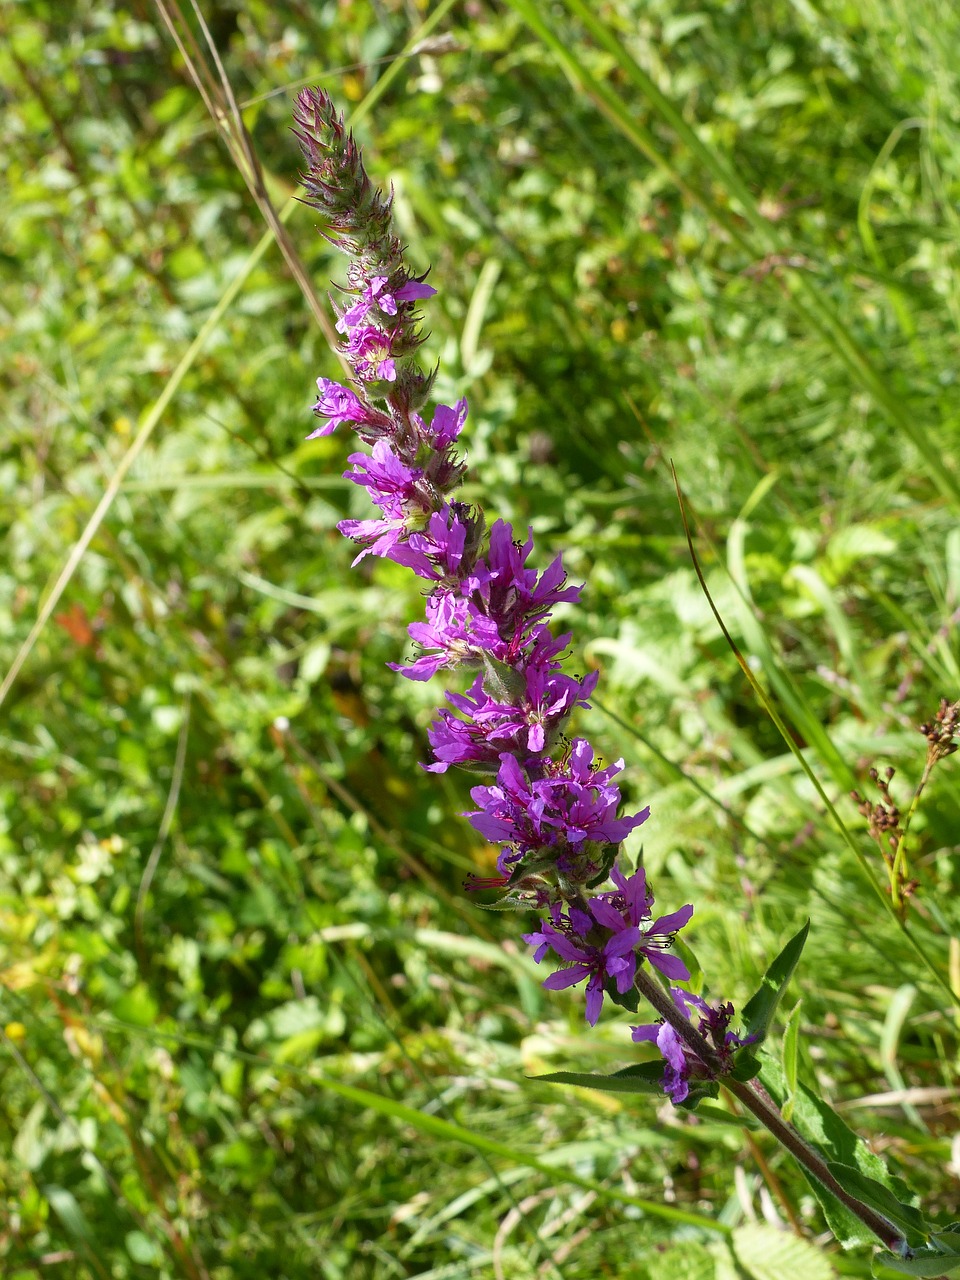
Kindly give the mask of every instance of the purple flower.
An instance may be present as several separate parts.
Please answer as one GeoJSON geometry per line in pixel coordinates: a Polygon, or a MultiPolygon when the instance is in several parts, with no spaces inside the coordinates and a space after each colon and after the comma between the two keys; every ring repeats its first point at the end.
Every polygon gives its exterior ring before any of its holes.
{"type": "Polygon", "coordinates": [[[580,854],[586,842],[617,843],[649,816],[649,807],[633,817],[615,818],[620,799],[619,789],[608,780],[623,767],[622,760],[604,770],[592,770],[593,750],[584,739],[574,739],[568,761],[543,761],[543,776],[531,781],[526,778],[512,755],[503,752],[496,786],[472,788],[471,795],[479,809],[464,814],[475,828],[489,840],[515,846],[515,853],[505,860],[512,861],[544,846],[557,846],[558,862],[569,875],[574,871],[571,857],[580,854]]]}
{"type": "Polygon", "coordinates": [[[699,1013],[698,1030],[709,1042],[721,1065],[720,1072],[707,1066],[691,1047],[684,1042],[671,1024],[664,1021],[632,1028],[632,1039],[636,1042],[655,1042],[666,1062],[661,1085],[676,1106],[688,1098],[690,1080],[712,1080],[732,1069],[735,1049],[754,1041],[755,1036],[743,1037],[727,1029],[734,1014],[734,1006],[729,1003],[714,1008],[699,997],[677,988],[671,988],[671,995],[678,1010],[689,1019],[694,1009],[699,1013]]]}
{"type": "Polygon", "coordinates": [[[464,584],[464,590],[475,594],[488,616],[496,620],[503,637],[517,653],[532,623],[546,616],[553,605],[562,601],[576,602],[579,598],[579,587],[565,587],[566,578],[562,566],[562,559],[559,555],[539,577],[535,570],[525,568],[525,562],[534,545],[531,531],[525,544],[514,542],[512,526],[499,519],[491,528],[488,554],[485,561],[480,561],[464,584]]]}
{"type": "MultiPolygon", "coordinates": [[[[577,707],[589,708],[588,698],[598,683],[599,672],[590,673],[581,680],[548,668],[534,665],[525,669],[526,690],[521,723],[516,723],[516,732],[526,729],[526,749],[531,752],[542,752],[557,729],[577,707]]],[[[500,733],[505,730],[509,721],[505,720],[500,727],[500,733]]]]}
{"type": "Polygon", "coordinates": [[[347,341],[342,348],[343,353],[354,367],[358,375],[366,380],[381,380],[391,382],[396,380],[396,370],[395,363],[391,355],[391,336],[372,325],[363,324],[349,332],[347,341]]]}
{"type": "MultiPolygon", "coordinates": [[[[480,728],[470,719],[461,719],[442,707],[428,730],[428,738],[434,763],[420,766],[429,772],[443,773],[452,765],[484,765],[495,767],[499,764],[500,747],[489,740],[480,728]]],[[[447,693],[447,697],[460,709],[467,710],[485,705],[487,698],[483,691],[483,676],[479,674],[467,694],[461,695],[447,693]]]]}
{"type": "Polygon", "coordinates": [[[648,896],[644,869],[640,868],[628,879],[615,866],[610,874],[617,887],[615,891],[604,893],[589,900],[588,905],[591,914],[598,924],[618,932],[642,925],[642,940],[636,950],[670,980],[688,980],[690,975],[686,967],[677,956],[662,954],[672,943],[677,932],[687,924],[695,909],[689,904],[646,925],[644,921],[650,918],[654,899],[652,894],[648,896]]]}
{"type": "Polygon", "coordinates": [[[575,738],[572,743],[565,771],[559,773],[551,779],[551,803],[563,824],[568,842],[575,843],[586,839],[617,844],[649,817],[649,807],[634,815],[618,819],[615,814],[621,800],[619,788],[609,780],[623,769],[625,762],[621,759],[605,769],[594,769],[593,764],[594,750],[585,739],[575,738]]]}
{"type": "Polygon", "coordinates": [[[425,767],[432,772],[443,772],[452,764],[478,763],[495,764],[504,750],[508,750],[526,763],[544,751],[564,721],[576,706],[588,707],[587,698],[597,683],[599,673],[592,673],[582,680],[563,674],[553,666],[533,664],[524,669],[525,691],[515,704],[498,701],[484,690],[482,675],[466,694],[447,693],[447,700],[467,718],[459,719],[443,709],[427,733],[436,763],[425,767]]]}
{"type": "Polygon", "coordinates": [[[425,529],[412,533],[410,538],[411,558],[407,562],[418,576],[440,582],[447,581],[457,582],[464,555],[475,524],[467,506],[461,503],[446,504],[438,511],[433,512],[425,529]]]}
{"type": "Polygon", "coordinates": [[[388,519],[344,520],[338,523],[337,528],[346,537],[365,545],[352,562],[354,566],[370,554],[385,558],[396,559],[401,550],[403,542],[407,535],[407,526],[404,519],[388,519]]]}
{"type": "Polygon", "coordinates": [[[539,964],[550,949],[571,965],[549,976],[543,985],[551,989],[561,989],[586,980],[587,1019],[593,1026],[599,1015],[605,983],[612,979],[621,995],[633,985],[639,959],[648,959],[663,971],[678,967],[686,975],[686,970],[678,959],[659,955],[660,949],[669,944],[674,933],[691,917],[693,907],[685,907],[655,921],[649,921],[654,898],[647,893],[645,877],[642,868],[627,879],[616,867],[612,874],[617,890],[588,899],[586,911],[573,907],[564,915],[557,906],[551,910],[551,922],[544,922],[537,933],[525,935],[525,940],[536,948],[534,958],[539,964]],[[664,966],[664,960],[673,960],[673,966],[664,966]]]}
{"type": "Polygon", "coordinates": [[[433,448],[438,451],[445,450],[458,438],[467,418],[468,406],[466,399],[460,399],[454,408],[441,404],[436,406],[430,427],[423,429],[433,448]]]}
{"type": "Polygon", "coordinates": [[[501,764],[495,785],[474,787],[470,795],[479,808],[465,815],[477,831],[491,842],[516,845],[518,855],[557,843],[556,820],[545,813],[549,794],[549,787],[544,781],[530,782],[513,756],[505,752],[500,755],[501,764]]]}
{"type": "Polygon", "coordinates": [[[437,290],[423,281],[415,279],[410,279],[393,294],[397,303],[424,300],[437,294],[437,290]]]}
{"type": "Polygon", "coordinates": [[[389,279],[385,276],[379,275],[370,278],[369,282],[362,288],[360,296],[339,318],[336,327],[339,332],[347,334],[363,322],[372,308],[376,305],[383,314],[393,317],[397,314],[398,304],[429,297],[437,293],[433,287],[416,280],[409,280],[392,294],[385,289],[389,279]]]}
{"type": "Polygon", "coordinates": [[[411,637],[423,650],[421,656],[406,666],[390,663],[390,667],[409,679],[427,680],[443,667],[454,667],[465,663],[475,665],[480,662],[484,651],[500,657],[504,648],[494,624],[470,602],[452,592],[434,592],[426,602],[427,622],[410,624],[408,631],[411,637]]]}
{"type": "Polygon", "coordinates": [[[548,976],[543,985],[545,989],[558,990],[586,981],[586,1019],[591,1026],[595,1026],[601,1011],[605,984],[612,979],[619,993],[624,994],[632,987],[636,970],[636,958],[634,949],[640,937],[640,928],[627,929],[608,937],[602,944],[588,943],[582,936],[593,928],[593,920],[573,907],[567,917],[555,912],[554,923],[543,922],[538,932],[524,936],[524,940],[535,947],[534,960],[539,963],[549,948],[570,964],[548,976]]]}
{"type": "Polygon", "coordinates": [[[350,455],[348,460],[355,468],[344,472],[344,477],[368,489],[371,499],[389,518],[402,519],[413,509],[427,510],[424,498],[417,488],[423,476],[422,469],[409,466],[398,457],[384,438],[375,442],[371,455],[360,453],[350,455]]]}
{"type": "Polygon", "coordinates": [[[320,394],[318,400],[312,407],[312,411],[319,416],[327,417],[329,421],[317,428],[306,438],[310,439],[331,434],[338,426],[345,422],[356,425],[378,422],[381,416],[370,410],[364,405],[353,391],[335,382],[321,377],[316,380],[320,394]]]}

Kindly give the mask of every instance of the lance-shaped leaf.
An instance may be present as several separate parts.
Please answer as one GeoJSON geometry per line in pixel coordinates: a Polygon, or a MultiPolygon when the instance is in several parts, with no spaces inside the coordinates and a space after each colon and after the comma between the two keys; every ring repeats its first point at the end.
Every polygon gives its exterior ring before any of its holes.
{"type": "Polygon", "coordinates": [[[891,1271],[910,1276],[939,1280],[943,1277],[960,1275],[960,1253],[943,1253],[933,1249],[925,1249],[908,1258],[897,1258],[883,1252],[874,1257],[875,1274],[886,1275],[891,1271]]]}
{"type": "Polygon", "coordinates": [[[910,1248],[919,1248],[926,1245],[931,1229],[917,1208],[898,1199],[890,1188],[850,1165],[838,1162],[829,1162],[827,1167],[843,1188],[886,1218],[902,1234],[910,1248]]]}
{"type": "Polygon", "coordinates": [[[787,944],[768,968],[758,990],[745,1005],[742,1011],[746,1034],[754,1037],[752,1044],[756,1047],[766,1038],[775,1011],[800,958],[809,930],[809,920],[803,927],[787,944]]]}
{"type": "MultiPolygon", "coordinates": [[[[629,1066],[609,1075],[564,1071],[533,1077],[536,1081],[571,1085],[608,1092],[631,1094],[665,1095],[662,1083],[663,1065],[659,1062],[650,1062],[629,1066]]],[[[713,1099],[719,1095],[719,1086],[714,1081],[691,1081],[689,1094],[679,1108],[693,1111],[701,1101],[708,1098],[713,1099]]]]}
{"type": "MultiPolygon", "coordinates": [[[[852,1131],[826,1101],[800,1082],[794,1096],[793,1124],[804,1138],[830,1162],[855,1170],[868,1181],[887,1187],[893,1198],[908,1211],[916,1198],[902,1180],[889,1172],[883,1160],[852,1131]]],[[[804,1170],[805,1175],[823,1210],[827,1223],[844,1249],[876,1243],[875,1236],[861,1221],[814,1177],[804,1170]]],[[[761,1081],[778,1105],[782,1105],[788,1093],[783,1067],[777,1057],[765,1050],[763,1055],[761,1081]]],[[[886,1254],[883,1260],[888,1263],[892,1255],[886,1254]]]]}
{"type": "Polygon", "coordinates": [[[663,1092],[661,1082],[663,1071],[659,1061],[632,1065],[610,1075],[563,1071],[532,1077],[538,1081],[572,1085],[600,1090],[605,1092],[659,1094],[663,1092]]]}

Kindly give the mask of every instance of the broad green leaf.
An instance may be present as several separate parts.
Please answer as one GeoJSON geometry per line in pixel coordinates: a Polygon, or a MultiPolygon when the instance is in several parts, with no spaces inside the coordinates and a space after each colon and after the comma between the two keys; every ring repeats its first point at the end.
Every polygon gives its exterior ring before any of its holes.
{"type": "Polygon", "coordinates": [[[848,1165],[830,1161],[828,1167],[843,1189],[880,1213],[900,1231],[911,1248],[922,1247],[928,1240],[931,1230],[920,1212],[914,1206],[901,1202],[888,1187],[848,1165]]]}
{"type": "Polygon", "coordinates": [[[695,1241],[687,1241],[680,1245],[666,1248],[649,1259],[643,1272],[644,1280],[658,1280],[658,1277],[669,1277],[669,1280],[717,1280],[718,1273],[717,1262],[707,1247],[695,1241]]]}
{"type": "MultiPolygon", "coordinates": [[[[797,1129],[828,1161],[853,1168],[886,1187],[896,1199],[905,1203],[915,1199],[901,1179],[890,1173],[883,1161],[845,1123],[827,1102],[801,1083],[797,1088],[792,1122],[797,1129]]],[[[803,1172],[820,1203],[829,1226],[844,1249],[877,1244],[875,1235],[815,1178],[803,1172]]],[[[787,1095],[782,1063],[769,1052],[765,1052],[760,1080],[779,1106],[787,1095]]]]}
{"type": "Polygon", "coordinates": [[[45,1184],[42,1189],[44,1196],[71,1237],[88,1244],[93,1242],[94,1234],[88,1221],[72,1192],[56,1184],[45,1184]]]}
{"type": "Polygon", "coordinates": [[[45,1101],[39,1098],[31,1107],[13,1140],[12,1149],[14,1155],[26,1169],[33,1171],[39,1168],[55,1140],[54,1134],[44,1129],[43,1123],[47,1109],[45,1101]]]}
{"type": "Polygon", "coordinates": [[[743,1007],[742,1015],[746,1033],[756,1037],[752,1044],[757,1047],[767,1036],[772,1018],[800,958],[810,928],[809,921],[789,941],[768,968],[757,991],[743,1007]]]}
{"type": "Polygon", "coordinates": [[[752,1223],[736,1229],[732,1237],[731,1246],[742,1269],[751,1280],[835,1280],[836,1274],[828,1259],[820,1249],[789,1231],[758,1223],[752,1223]]]}
{"type": "Polygon", "coordinates": [[[127,1233],[125,1240],[127,1251],[133,1261],[143,1265],[157,1267],[163,1261],[163,1254],[158,1244],[143,1232],[138,1230],[133,1230],[127,1233]]]}
{"type": "Polygon", "coordinates": [[[145,984],[139,983],[115,1002],[112,1008],[113,1015],[121,1020],[143,1026],[154,1025],[159,1010],[156,1001],[145,984]]]}

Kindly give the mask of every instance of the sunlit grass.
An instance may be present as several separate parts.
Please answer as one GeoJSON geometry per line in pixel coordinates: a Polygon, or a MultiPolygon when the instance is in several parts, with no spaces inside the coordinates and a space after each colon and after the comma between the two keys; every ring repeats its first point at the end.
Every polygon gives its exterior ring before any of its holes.
{"type": "MultiPolygon", "coordinates": [[[[714,1277],[730,1230],[745,1274],[762,1277],[745,1225],[775,1220],[818,1241],[824,1224],[800,1175],[765,1142],[715,1120],[693,1125],[650,1103],[530,1082],[547,1070],[615,1070],[635,1055],[623,1017],[589,1034],[573,1001],[545,992],[519,938],[525,920],[481,911],[460,883],[493,859],[462,820],[470,779],[427,777],[418,767],[437,692],[390,674],[422,600],[394,565],[355,569],[334,527],[352,501],[340,479],[350,440],[305,441],[313,380],[338,368],[314,317],[340,267],[290,194],[299,162],[280,85],[323,82],[353,116],[375,174],[394,186],[401,233],[439,291],[428,318],[440,396],[469,395],[470,497],[536,532],[541,556],[560,548],[585,600],[562,620],[577,636],[570,668],[603,667],[598,703],[579,723],[608,759],[626,756],[628,799],[652,804],[642,851],[663,910],[694,900],[691,942],[711,993],[742,1001],[773,954],[809,915],[812,937],[785,1009],[800,1004],[800,1067],[936,1212],[956,1216],[958,796],[952,759],[937,767],[910,831],[910,872],[920,883],[902,928],[883,898],[888,873],[848,791],[869,791],[868,768],[895,765],[894,793],[905,810],[924,763],[919,723],[959,692],[958,363],[956,14],[929,3],[800,6],[537,5],[518,0],[497,11],[444,5],[413,26],[409,6],[202,6],[272,204],[290,231],[285,261],[237,168],[244,135],[221,143],[160,17],[21,4],[0,58],[4,86],[6,420],[2,481],[8,552],[0,583],[4,827],[0,840],[1,1269],[5,1276],[653,1276],[714,1277]],[[704,579],[747,669],[740,668],[695,578],[669,465],[678,474],[704,579]],[[147,860],[160,847],[142,895],[142,947],[133,923],[147,860]],[[314,311],[287,268],[307,272],[314,311]]],[[[866,1257],[828,1254],[786,1260],[781,1274],[870,1274],[866,1257]]]]}

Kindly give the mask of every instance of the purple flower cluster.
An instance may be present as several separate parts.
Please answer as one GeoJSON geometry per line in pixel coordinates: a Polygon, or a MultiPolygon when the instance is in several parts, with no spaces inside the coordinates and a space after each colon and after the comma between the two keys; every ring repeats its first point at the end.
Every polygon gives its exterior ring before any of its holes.
{"type": "Polygon", "coordinates": [[[550,949],[569,965],[551,974],[542,985],[555,991],[586,981],[586,1021],[595,1026],[601,1010],[604,990],[612,982],[619,994],[625,994],[633,985],[638,963],[645,959],[668,978],[686,980],[690,975],[680,959],[666,953],[676,933],[689,921],[694,909],[689,905],[653,921],[651,914],[654,897],[648,894],[643,868],[626,878],[615,866],[610,873],[617,889],[586,900],[582,906],[570,905],[566,913],[553,903],[548,921],[542,922],[539,930],[523,938],[536,949],[533,957],[539,964],[550,949]]]}
{"type": "Polygon", "coordinates": [[[634,1042],[654,1042],[665,1061],[662,1087],[676,1105],[683,1103],[690,1094],[690,1081],[713,1080],[733,1069],[735,1050],[754,1041],[754,1036],[743,1037],[727,1029],[734,1015],[734,1006],[728,1003],[714,1008],[698,996],[677,988],[671,988],[671,994],[678,1010],[688,1019],[695,1011],[698,1015],[697,1030],[708,1042],[717,1062],[714,1066],[707,1065],[668,1022],[663,1021],[631,1028],[634,1042]]]}
{"type": "Polygon", "coordinates": [[[574,709],[588,706],[598,673],[577,677],[563,672],[561,659],[571,635],[554,636],[549,624],[554,606],[579,600],[579,588],[568,584],[559,554],[540,574],[527,564],[534,546],[531,531],[524,541],[501,519],[486,533],[483,513],[454,497],[466,470],[456,451],[467,414],[466,402],[436,406],[429,426],[420,415],[432,382],[414,359],[423,340],[415,307],[436,291],[406,268],[401,245],[391,230],[390,203],[369,181],[357,146],[324,93],[308,89],[299,95],[295,121],[308,169],[303,176],[308,201],[326,218],[323,234],[350,256],[346,303],[336,306],[341,353],[353,372],[351,387],[320,378],[313,413],[322,420],[310,439],[349,425],[371,451],[351,454],[345,477],[366,490],[378,514],[371,518],[343,520],[338,529],[360,546],[357,561],[373,554],[406,566],[428,584],[424,619],[408,627],[416,651],[406,663],[390,664],[406,678],[424,682],[440,671],[466,668],[473,674],[466,693],[450,692],[427,734],[432,758],[422,767],[438,774],[455,765],[494,776],[470,792],[476,808],[465,815],[480,834],[500,847],[497,878],[474,884],[502,888],[513,903],[547,910],[539,930],[526,936],[539,962],[552,952],[564,965],[543,984],[553,990],[586,983],[586,1017],[594,1025],[605,995],[626,997],[644,960],[670,980],[688,979],[686,967],[668,949],[693,912],[692,905],[655,919],[643,869],[627,877],[614,865],[620,843],[649,816],[649,809],[619,817],[621,759],[604,769],[586,739],[567,741],[562,731],[574,709]],[[615,889],[586,896],[610,875],[615,889]]]}

